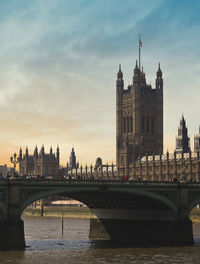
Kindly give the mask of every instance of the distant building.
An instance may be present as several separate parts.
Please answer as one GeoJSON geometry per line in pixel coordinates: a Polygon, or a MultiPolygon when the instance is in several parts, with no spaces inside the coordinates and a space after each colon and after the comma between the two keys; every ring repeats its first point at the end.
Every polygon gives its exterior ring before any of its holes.
{"type": "Polygon", "coordinates": [[[194,136],[194,150],[195,152],[199,152],[200,154],[200,126],[199,129],[199,133],[198,134],[194,136]]]}
{"type": "Polygon", "coordinates": [[[178,136],[176,138],[176,153],[186,153],[190,152],[190,140],[188,136],[188,130],[186,126],[186,123],[183,115],[182,118],[180,121],[180,125],[178,129],[178,136]]]}
{"type": "Polygon", "coordinates": [[[103,159],[99,157],[96,159],[95,166],[95,170],[100,170],[101,169],[103,165],[102,160],[103,159]]]}
{"type": "Polygon", "coordinates": [[[20,147],[19,156],[19,176],[27,175],[30,176],[42,176],[46,177],[50,176],[54,178],[58,177],[59,173],[59,157],[60,159],[59,147],[57,147],[56,153],[57,154],[53,153],[52,146],[49,153],[45,153],[44,146],[42,146],[42,147],[39,153],[38,154],[38,149],[36,145],[33,155],[29,155],[27,147],[24,155],[22,155],[22,150],[20,147]]]}
{"type": "Polygon", "coordinates": [[[4,165],[0,165],[0,176],[2,177],[6,177],[6,176],[8,172],[8,168],[6,164],[4,165]]]}
{"type": "Polygon", "coordinates": [[[74,148],[72,148],[69,160],[69,164],[67,161],[67,169],[68,171],[71,170],[79,168],[79,164],[80,163],[76,162],[76,157],[75,153],[74,148]]]}

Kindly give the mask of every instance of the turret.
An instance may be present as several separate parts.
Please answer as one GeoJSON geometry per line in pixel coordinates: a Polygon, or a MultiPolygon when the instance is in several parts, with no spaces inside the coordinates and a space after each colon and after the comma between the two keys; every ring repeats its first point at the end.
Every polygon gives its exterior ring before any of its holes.
{"type": "Polygon", "coordinates": [[[138,82],[139,82],[140,78],[140,70],[138,66],[137,60],[136,59],[136,64],[134,69],[133,72],[133,83],[138,82]]]}
{"type": "Polygon", "coordinates": [[[22,159],[22,148],[20,146],[19,155],[19,161],[23,160],[22,159]]]}
{"type": "Polygon", "coordinates": [[[25,156],[29,157],[28,156],[28,147],[26,146],[25,156]]]}
{"type": "Polygon", "coordinates": [[[73,147],[71,152],[70,159],[70,165],[71,169],[78,167],[77,166],[76,161],[76,157],[75,152],[73,147]]]}
{"type": "Polygon", "coordinates": [[[121,70],[121,63],[119,66],[119,70],[117,74],[117,79],[116,83],[117,89],[122,89],[123,91],[124,85],[123,74],[121,70]]]}
{"type": "Polygon", "coordinates": [[[160,63],[159,62],[158,69],[158,70],[156,74],[157,78],[156,76],[156,82],[155,80],[156,84],[156,89],[163,89],[163,83],[162,72],[160,67],[160,63]]]}
{"type": "Polygon", "coordinates": [[[188,153],[190,150],[190,140],[188,136],[188,129],[187,129],[185,120],[183,115],[182,114],[182,119],[181,119],[179,128],[178,129],[178,136],[176,138],[176,152],[179,153],[188,153]]]}
{"type": "Polygon", "coordinates": [[[56,151],[57,155],[58,161],[59,159],[60,153],[58,144],[57,147],[57,153],[56,151]]]}

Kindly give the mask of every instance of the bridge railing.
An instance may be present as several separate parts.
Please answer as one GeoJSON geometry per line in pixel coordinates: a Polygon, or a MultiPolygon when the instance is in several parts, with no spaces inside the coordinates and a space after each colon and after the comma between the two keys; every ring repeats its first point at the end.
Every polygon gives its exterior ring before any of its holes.
{"type": "Polygon", "coordinates": [[[95,185],[103,186],[110,185],[176,185],[180,183],[178,182],[164,181],[151,181],[131,180],[107,180],[88,179],[84,179],[80,180],[76,179],[48,179],[42,178],[44,179],[38,178],[39,179],[27,178],[28,179],[23,178],[19,178],[17,179],[10,179],[0,180],[0,187],[2,184],[9,184],[10,181],[12,181],[12,184],[29,185],[38,185],[42,184],[53,185],[95,185]]]}

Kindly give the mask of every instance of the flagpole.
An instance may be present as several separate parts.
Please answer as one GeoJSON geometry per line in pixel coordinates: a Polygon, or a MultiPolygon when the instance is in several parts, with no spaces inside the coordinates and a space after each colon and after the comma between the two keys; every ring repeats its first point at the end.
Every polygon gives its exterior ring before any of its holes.
{"type": "Polygon", "coordinates": [[[141,43],[140,37],[140,33],[139,36],[139,70],[140,68],[140,41],[141,43]]]}

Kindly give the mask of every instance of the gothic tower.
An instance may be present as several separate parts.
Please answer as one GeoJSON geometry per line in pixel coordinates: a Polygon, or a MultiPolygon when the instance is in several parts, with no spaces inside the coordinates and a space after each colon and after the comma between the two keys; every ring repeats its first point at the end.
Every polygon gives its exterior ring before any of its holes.
{"type": "Polygon", "coordinates": [[[176,138],[176,153],[186,153],[190,152],[190,140],[188,136],[188,131],[186,125],[186,123],[183,115],[182,118],[180,122],[180,125],[178,129],[178,136],[176,138]]]}
{"type": "Polygon", "coordinates": [[[159,63],[155,84],[155,89],[146,83],[145,73],[143,71],[138,65],[136,60],[136,65],[133,72],[133,81],[131,85],[129,85],[127,89],[124,89],[124,84],[123,75],[120,64],[117,75],[116,88],[116,142],[117,166],[120,173],[126,173],[127,167],[131,172],[131,167],[138,158],[146,155],[159,154],[163,154],[163,83],[162,72],[159,63]]]}
{"type": "Polygon", "coordinates": [[[77,167],[76,161],[76,157],[75,152],[73,147],[71,152],[70,159],[70,168],[73,169],[77,167]]]}
{"type": "Polygon", "coordinates": [[[194,136],[194,151],[198,153],[200,153],[200,126],[199,128],[199,133],[198,134],[194,136]]]}

